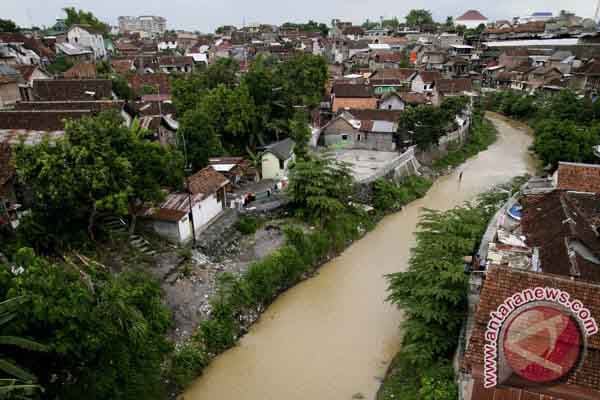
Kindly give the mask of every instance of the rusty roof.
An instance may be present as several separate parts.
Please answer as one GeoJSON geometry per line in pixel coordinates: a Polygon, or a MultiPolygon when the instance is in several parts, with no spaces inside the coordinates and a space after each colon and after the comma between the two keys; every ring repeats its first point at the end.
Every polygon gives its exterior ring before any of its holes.
{"type": "Polygon", "coordinates": [[[539,247],[541,267],[542,272],[589,281],[600,282],[600,243],[595,225],[600,215],[597,207],[591,206],[600,200],[600,195],[596,194],[569,192],[557,190],[549,193],[524,196],[520,201],[523,207],[522,228],[529,247],[539,247]]]}
{"type": "Polygon", "coordinates": [[[217,190],[225,186],[229,183],[229,180],[210,166],[197,172],[193,175],[189,177],[189,189],[192,194],[202,194],[206,196],[217,192],[217,190]]]}
{"type": "Polygon", "coordinates": [[[92,63],[80,63],[76,64],[65,72],[64,72],[63,76],[66,78],[83,79],[93,79],[97,77],[96,65],[92,63]]]}

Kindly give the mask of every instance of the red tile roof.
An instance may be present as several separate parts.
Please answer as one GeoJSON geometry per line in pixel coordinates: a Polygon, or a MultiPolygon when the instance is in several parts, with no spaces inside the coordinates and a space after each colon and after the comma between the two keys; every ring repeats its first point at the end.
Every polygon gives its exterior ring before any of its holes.
{"type": "Polygon", "coordinates": [[[433,83],[437,80],[443,79],[442,78],[442,74],[438,71],[419,71],[418,74],[420,76],[424,83],[429,84],[433,83]]]}
{"type": "Polygon", "coordinates": [[[189,189],[192,194],[202,194],[205,196],[218,192],[216,191],[229,183],[228,179],[210,166],[199,171],[190,177],[189,178],[189,189]]]}
{"type": "Polygon", "coordinates": [[[368,98],[373,97],[373,91],[371,86],[364,85],[358,84],[339,84],[335,83],[332,89],[332,92],[336,97],[341,98],[368,98]]]}
{"type": "Polygon", "coordinates": [[[584,164],[576,163],[560,162],[558,170],[558,188],[560,189],[577,191],[582,192],[600,193],[600,165],[592,164],[584,164]]]}
{"type": "Polygon", "coordinates": [[[31,130],[52,131],[63,130],[65,120],[74,119],[79,119],[86,116],[91,116],[90,110],[86,110],[32,111],[14,111],[0,111],[0,129],[20,129],[31,130]]]}
{"type": "Polygon", "coordinates": [[[108,79],[46,79],[42,80],[33,80],[33,96],[34,100],[43,101],[61,101],[92,100],[108,99],[112,98],[112,82],[108,79]]]}
{"type": "Polygon", "coordinates": [[[151,86],[159,89],[159,94],[171,94],[171,86],[169,76],[168,74],[156,73],[158,74],[149,74],[143,75],[135,74],[129,77],[128,80],[130,85],[134,91],[139,94],[145,85],[151,86]]]}
{"type": "Polygon", "coordinates": [[[487,20],[487,18],[481,14],[478,10],[469,10],[459,17],[456,18],[455,21],[459,21],[478,20],[487,20]]]}
{"type": "Polygon", "coordinates": [[[458,93],[472,90],[472,81],[468,78],[459,78],[457,79],[440,79],[435,82],[435,87],[438,92],[446,94],[447,93],[458,93]]]}
{"type": "Polygon", "coordinates": [[[64,72],[63,76],[66,78],[83,79],[91,79],[96,78],[97,74],[96,68],[95,64],[91,63],[80,63],[75,65],[65,72],[64,72]]]}

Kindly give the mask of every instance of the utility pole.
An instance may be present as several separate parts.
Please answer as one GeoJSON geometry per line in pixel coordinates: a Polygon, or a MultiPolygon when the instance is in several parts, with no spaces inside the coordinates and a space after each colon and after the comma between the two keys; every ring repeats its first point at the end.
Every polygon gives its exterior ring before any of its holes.
{"type": "Polygon", "coordinates": [[[188,201],[189,217],[191,224],[192,233],[193,239],[193,247],[195,247],[197,243],[195,227],[193,212],[192,199],[192,194],[190,188],[189,180],[189,176],[192,171],[191,165],[188,163],[186,142],[184,134],[182,132],[182,141],[184,153],[184,171],[186,182],[186,188],[188,196],[188,201]]]}

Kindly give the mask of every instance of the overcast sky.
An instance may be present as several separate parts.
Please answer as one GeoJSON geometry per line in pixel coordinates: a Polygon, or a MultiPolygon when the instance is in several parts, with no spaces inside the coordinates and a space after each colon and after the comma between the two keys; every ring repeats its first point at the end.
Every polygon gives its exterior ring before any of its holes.
{"type": "Polygon", "coordinates": [[[397,16],[401,18],[412,8],[425,8],[431,10],[436,20],[444,20],[449,15],[456,17],[464,12],[468,7],[478,8],[488,19],[503,19],[519,15],[526,15],[534,11],[551,11],[556,13],[565,7],[583,17],[591,17],[594,13],[597,0],[500,0],[481,0],[477,2],[466,2],[458,6],[456,0],[415,0],[411,1],[387,0],[244,0],[0,0],[0,18],[10,18],[22,26],[39,25],[52,25],[55,19],[62,17],[61,8],[71,6],[91,11],[106,22],[115,25],[119,15],[161,15],[168,19],[168,29],[180,29],[199,30],[203,32],[213,31],[219,25],[230,24],[241,26],[243,22],[247,24],[257,22],[277,24],[287,21],[299,22],[310,19],[328,23],[335,17],[359,23],[367,19],[378,20],[380,16],[389,17],[397,16]]]}

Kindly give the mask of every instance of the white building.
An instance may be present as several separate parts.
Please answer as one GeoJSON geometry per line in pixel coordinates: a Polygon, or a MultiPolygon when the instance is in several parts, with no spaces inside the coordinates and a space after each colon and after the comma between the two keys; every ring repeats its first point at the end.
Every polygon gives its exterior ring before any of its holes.
{"type": "Polygon", "coordinates": [[[469,10],[462,15],[454,19],[454,25],[459,26],[457,25],[462,25],[469,29],[473,29],[477,28],[481,24],[487,25],[488,19],[484,16],[477,10],[469,10]]]}
{"type": "Polygon", "coordinates": [[[150,210],[145,215],[153,219],[153,229],[160,235],[173,242],[184,243],[192,239],[193,235],[192,228],[198,233],[204,230],[221,215],[226,206],[226,187],[229,183],[228,179],[211,167],[206,167],[189,178],[189,193],[181,192],[169,194],[161,206],[150,210]]]}
{"type": "Polygon", "coordinates": [[[93,52],[95,59],[105,59],[107,55],[104,39],[101,32],[95,30],[89,27],[85,27],[78,25],[73,25],[67,33],[67,42],[81,48],[85,48],[89,49],[93,52]]]}
{"type": "Polygon", "coordinates": [[[149,36],[158,36],[163,34],[166,29],[166,19],[159,16],[141,16],[137,17],[127,16],[122,16],[118,18],[119,26],[119,30],[121,33],[136,32],[142,32],[149,36]]]}

